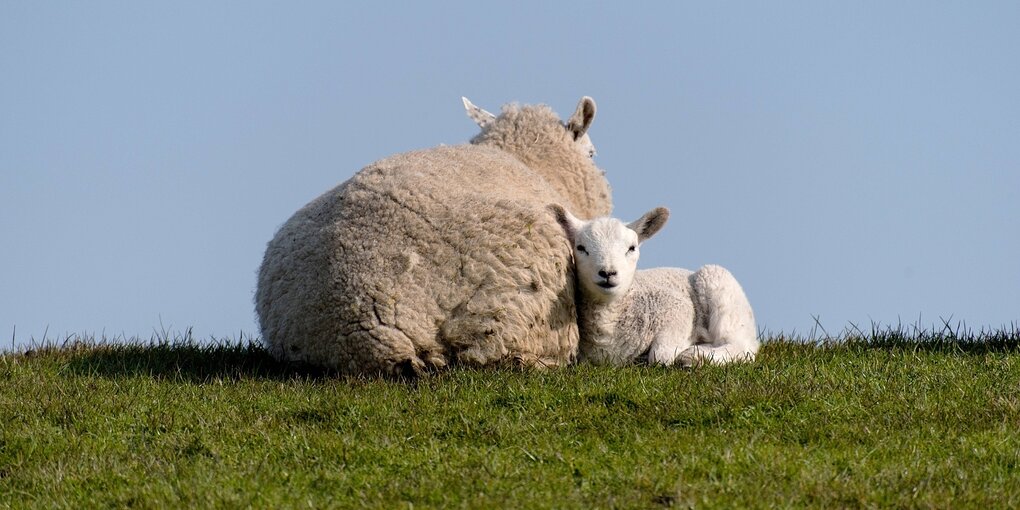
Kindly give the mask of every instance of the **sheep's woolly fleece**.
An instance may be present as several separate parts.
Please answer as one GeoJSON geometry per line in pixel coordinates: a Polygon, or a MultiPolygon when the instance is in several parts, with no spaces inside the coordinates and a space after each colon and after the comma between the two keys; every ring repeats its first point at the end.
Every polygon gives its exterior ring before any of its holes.
{"type": "Polygon", "coordinates": [[[610,213],[610,191],[603,172],[576,146],[594,115],[594,102],[584,97],[570,122],[564,123],[546,106],[508,106],[467,145],[442,147],[396,155],[374,163],[296,212],[268,244],[259,273],[255,300],[264,342],[277,359],[313,364],[351,374],[416,375],[453,364],[483,365],[509,361],[532,365],[554,366],[569,363],[577,356],[578,340],[570,244],[544,206],[551,202],[564,203],[587,218],[610,213]]]}

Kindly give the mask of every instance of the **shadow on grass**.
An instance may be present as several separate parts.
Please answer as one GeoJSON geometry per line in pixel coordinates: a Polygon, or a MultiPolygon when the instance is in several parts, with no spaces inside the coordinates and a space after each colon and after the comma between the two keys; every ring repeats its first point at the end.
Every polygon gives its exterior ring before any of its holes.
{"type": "MultiPolygon", "coordinates": [[[[353,379],[335,372],[307,365],[281,362],[273,358],[258,340],[249,339],[216,341],[204,343],[194,340],[189,333],[171,338],[165,334],[147,341],[133,340],[110,341],[80,336],[69,336],[62,342],[45,342],[15,356],[54,360],[75,374],[114,378],[140,376],[196,382],[248,379],[284,380],[301,379],[353,379]]],[[[961,326],[951,328],[948,324],[941,329],[908,328],[901,326],[882,329],[873,326],[869,333],[852,326],[836,337],[828,336],[821,339],[800,339],[776,335],[765,339],[764,349],[810,349],[814,348],[907,350],[968,355],[983,355],[989,353],[1003,353],[1020,354],[1020,328],[1016,325],[996,330],[974,332],[961,326]]]]}
{"type": "Polygon", "coordinates": [[[261,379],[276,380],[337,378],[337,373],[306,365],[281,362],[274,359],[260,343],[254,340],[199,342],[187,335],[174,338],[155,338],[147,342],[138,340],[110,341],[79,337],[70,337],[60,344],[49,343],[33,347],[19,355],[29,359],[57,359],[72,373],[113,378],[141,376],[163,379],[203,382],[217,380],[261,379]]]}

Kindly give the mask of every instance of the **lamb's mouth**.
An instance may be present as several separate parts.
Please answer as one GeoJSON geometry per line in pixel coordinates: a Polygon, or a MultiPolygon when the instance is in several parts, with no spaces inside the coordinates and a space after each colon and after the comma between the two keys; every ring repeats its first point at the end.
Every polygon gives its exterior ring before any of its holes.
{"type": "Polygon", "coordinates": [[[603,281],[597,283],[598,286],[604,289],[611,289],[617,286],[617,284],[609,281],[603,281]]]}

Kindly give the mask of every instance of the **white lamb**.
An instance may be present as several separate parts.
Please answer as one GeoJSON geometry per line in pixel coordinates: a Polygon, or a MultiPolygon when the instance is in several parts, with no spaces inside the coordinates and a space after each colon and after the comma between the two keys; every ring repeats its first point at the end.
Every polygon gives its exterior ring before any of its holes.
{"type": "Polygon", "coordinates": [[[740,285],[728,270],[716,265],[707,265],[694,272],[677,268],[661,268],[636,271],[640,245],[663,227],[669,217],[669,210],[660,207],[652,210],[633,223],[626,224],[615,218],[598,218],[588,221],[579,220],[558,204],[549,205],[573,246],[577,278],[580,282],[577,301],[580,336],[580,358],[599,363],[626,364],[646,356],[649,364],[694,366],[704,363],[720,364],[753,360],[759,347],[752,309],[740,285]]]}

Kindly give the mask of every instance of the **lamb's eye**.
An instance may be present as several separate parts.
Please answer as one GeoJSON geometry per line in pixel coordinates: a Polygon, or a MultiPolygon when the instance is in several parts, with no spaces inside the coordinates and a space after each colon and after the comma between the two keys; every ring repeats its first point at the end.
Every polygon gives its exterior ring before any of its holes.
{"type": "Polygon", "coordinates": [[[590,149],[589,152],[589,158],[593,158],[595,154],[595,150],[594,149],[590,149]]]}
{"type": "Polygon", "coordinates": [[[631,245],[628,250],[628,253],[632,253],[635,252],[637,246],[631,245]]]}
{"type": "Polygon", "coordinates": [[[586,254],[588,253],[585,246],[583,245],[577,245],[576,249],[580,252],[586,254]]]}

